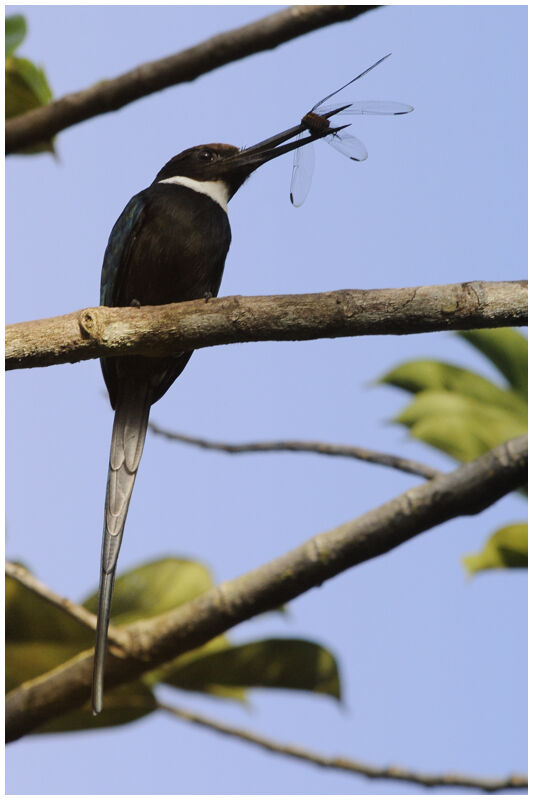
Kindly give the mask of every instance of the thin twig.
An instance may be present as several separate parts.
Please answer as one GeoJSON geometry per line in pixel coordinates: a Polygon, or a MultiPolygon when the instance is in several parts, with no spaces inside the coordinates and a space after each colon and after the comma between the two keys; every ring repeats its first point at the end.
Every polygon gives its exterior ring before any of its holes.
{"type": "Polygon", "coordinates": [[[321,755],[295,745],[283,744],[240,727],[231,726],[200,714],[158,701],[156,707],[179,718],[258,746],[269,751],[305,761],[321,767],[338,769],[373,779],[380,779],[402,781],[430,787],[465,787],[486,792],[493,792],[509,789],[527,788],[528,782],[527,776],[516,774],[503,778],[482,778],[456,773],[424,773],[406,769],[398,766],[377,767],[361,761],[343,757],[330,757],[321,755]]]}
{"type": "Polygon", "coordinates": [[[5,151],[11,153],[52,137],[60,131],[95,116],[116,110],[131,102],[173,85],[194,80],[203,74],[250,55],[274,48],[301,35],[328,25],[349,20],[376,6],[352,6],[318,5],[314,6],[293,6],[249,24],[217,35],[195,46],[159,60],[145,63],[113,79],[100,81],[90,88],[67,95],[45,106],[25,113],[6,122],[5,131],[5,151]]]}
{"type": "MultiPolygon", "coordinates": [[[[59,595],[34,576],[23,566],[8,561],[5,565],[5,574],[13,579],[52,605],[67,613],[92,631],[96,631],[96,615],[65,597],[59,595]]],[[[129,638],[114,626],[110,624],[108,638],[111,643],[123,648],[128,646],[129,638]]]]}
{"type": "Polygon", "coordinates": [[[150,421],[149,426],[153,433],[160,435],[168,439],[173,440],[207,449],[215,450],[233,454],[267,452],[300,452],[315,453],[323,455],[347,457],[392,468],[428,479],[432,479],[443,473],[433,468],[413,460],[360,447],[332,444],[323,442],[290,440],[270,441],[236,444],[217,442],[202,438],[189,436],[168,430],[150,421]]]}
{"type": "Polygon", "coordinates": [[[46,366],[100,357],[138,354],[154,357],[177,354],[203,347],[240,342],[304,340],[367,335],[410,334],[433,331],[490,328],[527,324],[527,281],[485,282],[476,281],[449,285],[367,290],[344,290],[312,294],[247,297],[236,296],[136,308],[91,308],[58,317],[9,325],[6,330],[6,369],[46,366]]]}
{"type": "MultiPolygon", "coordinates": [[[[312,538],[292,551],[246,574],[218,586],[190,602],[157,617],[136,622],[124,628],[131,644],[122,658],[110,653],[106,662],[106,685],[108,689],[134,680],[144,673],[203,644],[243,621],[288,602],[349,568],[388,552],[423,532],[455,517],[478,513],[523,484],[527,470],[527,437],[521,436],[495,448],[474,461],[462,465],[451,472],[416,486],[358,518],[312,538]]],[[[88,650],[53,670],[21,685],[8,694],[5,701],[6,740],[12,742],[52,719],[84,704],[89,697],[92,675],[93,650],[88,650]]]]}

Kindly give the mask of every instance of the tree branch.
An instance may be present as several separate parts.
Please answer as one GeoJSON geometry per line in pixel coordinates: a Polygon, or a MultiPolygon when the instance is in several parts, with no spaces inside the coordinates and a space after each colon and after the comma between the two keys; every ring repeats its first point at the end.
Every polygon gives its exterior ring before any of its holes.
{"type": "Polygon", "coordinates": [[[508,789],[527,788],[528,782],[526,775],[511,775],[505,778],[489,779],[454,773],[437,774],[416,772],[399,766],[377,767],[364,762],[343,757],[330,757],[321,755],[297,746],[284,744],[242,728],[228,725],[199,714],[157,701],[157,707],[181,719],[258,746],[266,750],[294,758],[323,767],[337,769],[364,776],[373,779],[382,779],[409,782],[428,787],[442,786],[447,787],[466,787],[488,792],[493,792],[508,789]]]}
{"type": "Polygon", "coordinates": [[[190,81],[221,66],[253,54],[274,48],[287,41],[322,27],[351,19],[377,6],[293,6],[245,26],[215,36],[195,46],[168,57],[144,64],[113,79],[101,81],[87,89],[67,95],[45,106],[25,113],[6,122],[5,129],[5,146],[7,154],[50,138],[60,131],[97,115],[116,110],[135,100],[178,83],[190,81]]]}
{"type": "Polygon", "coordinates": [[[59,317],[9,325],[6,331],[6,369],[46,366],[100,357],[140,354],[150,356],[172,355],[204,347],[238,342],[300,340],[367,335],[400,334],[527,325],[527,281],[477,282],[396,289],[362,290],[345,290],[313,294],[246,297],[237,296],[137,308],[89,308],[59,317]]]}
{"type": "Polygon", "coordinates": [[[440,475],[440,471],[417,461],[356,446],[337,445],[323,442],[289,440],[256,442],[239,444],[224,443],[185,435],[162,428],[155,423],[150,422],[149,427],[154,433],[170,440],[192,445],[205,449],[216,450],[231,454],[267,452],[304,452],[325,455],[346,457],[393,468],[407,473],[416,475],[427,479],[431,479],[440,475]]]}
{"type": "MultiPolygon", "coordinates": [[[[527,469],[527,437],[521,436],[497,447],[476,460],[414,488],[358,518],[314,537],[294,550],[240,577],[220,585],[191,602],[152,619],[137,622],[123,629],[129,637],[128,655],[118,654],[111,648],[106,664],[106,688],[129,682],[149,670],[203,644],[237,624],[256,615],[280,606],[347,569],[389,551],[426,530],[458,516],[478,513],[523,483],[527,469]]],[[[6,740],[12,741],[32,731],[49,720],[85,703],[90,695],[93,650],[80,654],[62,666],[22,685],[7,695],[5,704],[6,740]]]]}
{"type": "MultiPolygon", "coordinates": [[[[96,631],[96,615],[79,605],[55,592],[34,576],[25,568],[20,565],[8,561],[5,565],[5,574],[13,579],[52,605],[66,612],[79,622],[93,631],[96,631]]],[[[108,639],[115,645],[123,648],[128,646],[129,640],[122,630],[110,624],[108,631],[108,639]]]]}

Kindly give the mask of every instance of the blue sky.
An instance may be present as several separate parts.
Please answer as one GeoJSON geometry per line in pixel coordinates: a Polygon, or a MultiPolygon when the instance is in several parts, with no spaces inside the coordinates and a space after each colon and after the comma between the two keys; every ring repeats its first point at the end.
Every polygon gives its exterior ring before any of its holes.
{"type": "MultiPolygon", "coordinates": [[[[215,141],[249,145],[295,123],[314,102],[391,50],[392,57],[357,84],[357,98],[411,102],[416,112],[403,118],[362,118],[353,128],[371,154],[365,164],[352,164],[322,143],[317,144],[315,179],[305,206],[294,210],[289,203],[290,156],[259,169],[230,203],[233,240],[220,293],[250,295],[523,278],[526,273],[526,122],[527,10],[517,6],[392,6],[319,31],[67,130],[57,138],[58,159],[9,157],[6,168],[7,322],[57,315],[98,303],[101,259],[111,227],[129,198],[148,184],[168,158],[194,144],[215,141]]],[[[496,526],[525,517],[525,502],[512,495],[478,517],[449,522],[381,558],[357,567],[291,603],[287,620],[270,615],[239,626],[230,636],[236,642],[274,635],[307,637],[328,646],[339,659],[344,691],[343,706],[327,698],[268,691],[251,692],[251,709],[185,694],[164,695],[182,705],[316,751],[416,769],[497,775],[526,770],[526,575],[501,573],[467,580],[459,563],[462,554],[476,550],[496,526]]],[[[206,561],[220,581],[230,579],[289,550],[316,533],[353,518],[415,484],[416,479],[380,467],[309,455],[225,456],[182,447],[149,435],[130,509],[118,570],[169,554],[206,561]]],[[[440,358],[494,375],[489,366],[451,333],[414,336],[235,345],[196,352],[181,378],[151,412],[156,423],[191,434],[233,441],[288,437],[350,443],[405,455],[448,469],[451,461],[410,439],[389,421],[405,403],[404,395],[372,382],[398,362],[417,357],[440,358]]],[[[7,375],[7,557],[21,560],[56,591],[77,600],[92,592],[97,582],[104,494],[112,415],[97,361],[19,372],[7,375]]],[[[416,792],[406,785],[368,781],[279,757],[154,714],[130,726],[104,732],[28,738],[7,748],[7,791],[14,794],[276,793],[355,794],[416,792]]],[[[44,65],[57,97],[266,15],[274,6],[11,6],[28,17],[29,35],[20,52],[44,65]]]]}

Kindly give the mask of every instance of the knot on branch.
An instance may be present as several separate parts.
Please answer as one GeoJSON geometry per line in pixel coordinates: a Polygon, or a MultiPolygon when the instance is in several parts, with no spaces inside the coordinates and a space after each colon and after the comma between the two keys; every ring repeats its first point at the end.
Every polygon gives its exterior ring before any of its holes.
{"type": "Polygon", "coordinates": [[[81,311],[78,317],[81,333],[84,338],[89,338],[97,342],[102,343],[106,342],[106,336],[102,334],[101,317],[98,308],[88,308],[81,311]]]}

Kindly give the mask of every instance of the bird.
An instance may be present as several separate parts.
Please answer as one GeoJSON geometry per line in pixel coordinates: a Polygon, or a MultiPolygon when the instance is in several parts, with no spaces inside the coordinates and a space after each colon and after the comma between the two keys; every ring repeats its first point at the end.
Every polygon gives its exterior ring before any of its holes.
{"type": "MultiPolygon", "coordinates": [[[[101,278],[101,305],[115,307],[157,305],[212,297],[218,294],[231,237],[226,205],[253,171],[270,160],[323,136],[325,132],[316,131],[291,143],[286,140],[306,131],[301,124],[245,149],[227,144],[215,143],[190,147],[172,158],[162,167],[151,184],[131,198],[112,229],[104,255],[101,278]]],[[[161,398],[184,369],[193,353],[182,352],[166,357],[132,356],[101,359],[102,372],[114,413],[105,504],[92,690],[92,710],[96,715],[103,709],[104,673],[108,631],[115,574],[129,505],[144,445],[151,406],[161,398]]]]}

